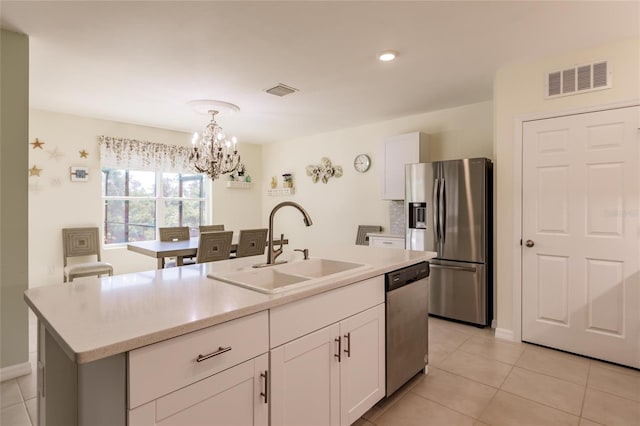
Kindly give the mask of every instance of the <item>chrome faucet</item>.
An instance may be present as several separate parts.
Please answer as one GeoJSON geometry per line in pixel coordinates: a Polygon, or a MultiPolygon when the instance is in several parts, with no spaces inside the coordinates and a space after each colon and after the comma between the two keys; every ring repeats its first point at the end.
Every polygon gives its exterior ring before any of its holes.
{"type": "MultiPolygon", "coordinates": [[[[281,234],[278,249],[274,249],[273,231],[274,225],[274,217],[276,212],[281,208],[287,206],[295,207],[297,209],[302,213],[304,222],[306,226],[312,226],[312,221],[309,215],[305,209],[297,203],[289,201],[278,203],[271,211],[269,218],[267,257],[266,265],[254,265],[257,266],[267,266],[276,264],[275,259],[283,252],[282,245],[283,247],[284,234],[281,234]]],[[[284,263],[283,261],[278,263],[284,263]]]]}

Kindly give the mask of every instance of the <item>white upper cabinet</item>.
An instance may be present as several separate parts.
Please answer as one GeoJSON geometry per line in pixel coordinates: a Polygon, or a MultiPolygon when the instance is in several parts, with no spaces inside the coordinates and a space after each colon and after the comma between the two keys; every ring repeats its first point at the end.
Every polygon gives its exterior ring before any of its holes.
{"type": "Polygon", "coordinates": [[[389,200],[404,200],[405,196],[405,165],[414,163],[429,162],[428,149],[428,135],[420,132],[409,133],[385,138],[384,143],[384,167],[382,183],[382,199],[389,200]]]}

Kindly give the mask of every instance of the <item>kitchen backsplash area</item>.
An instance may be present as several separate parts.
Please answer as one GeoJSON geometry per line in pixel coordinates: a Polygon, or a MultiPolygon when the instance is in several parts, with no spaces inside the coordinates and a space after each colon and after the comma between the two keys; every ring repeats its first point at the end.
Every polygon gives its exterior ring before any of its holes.
{"type": "Polygon", "coordinates": [[[389,233],[394,234],[400,235],[404,235],[405,231],[405,224],[404,203],[403,199],[396,201],[391,201],[389,204],[389,208],[390,226],[389,233]]]}

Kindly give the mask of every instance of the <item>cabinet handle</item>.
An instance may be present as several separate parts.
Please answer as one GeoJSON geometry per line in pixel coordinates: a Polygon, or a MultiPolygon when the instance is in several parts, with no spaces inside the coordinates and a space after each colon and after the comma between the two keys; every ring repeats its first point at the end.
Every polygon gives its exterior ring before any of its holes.
{"type": "Polygon", "coordinates": [[[389,245],[393,244],[392,242],[388,241],[382,241],[383,244],[389,245]]]}
{"type": "Polygon", "coordinates": [[[268,380],[268,370],[265,370],[263,374],[262,372],[259,377],[264,378],[265,387],[264,388],[264,392],[260,392],[260,396],[264,397],[264,403],[268,405],[268,385],[269,387],[268,380]]]}
{"type": "Polygon", "coordinates": [[[341,338],[339,337],[335,338],[334,341],[338,343],[338,350],[337,354],[333,354],[335,355],[333,356],[338,358],[338,362],[341,362],[341,351],[342,353],[341,344],[341,338]]]}
{"type": "Polygon", "coordinates": [[[224,348],[220,346],[218,350],[206,355],[203,355],[199,354],[196,360],[198,363],[211,358],[232,350],[231,346],[224,348]]]}
{"type": "Polygon", "coordinates": [[[349,332],[343,337],[345,338],[347,343],[347,348],[343,351],[348,355],[346,356],[350,358],[350,332],[349,332]]]}

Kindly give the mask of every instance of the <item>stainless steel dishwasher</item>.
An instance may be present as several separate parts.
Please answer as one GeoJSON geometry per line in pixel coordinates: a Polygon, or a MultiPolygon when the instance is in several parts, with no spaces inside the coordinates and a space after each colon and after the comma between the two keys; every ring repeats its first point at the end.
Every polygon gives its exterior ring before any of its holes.
{"type": "Polygon", "coordinates": [[[417,373],[423,371],[428,362],[428,278],[430,270],[428,263],[424,262],[388,273],[385,278],[386,296],[386,397],[390,396],[417,373]]]}

